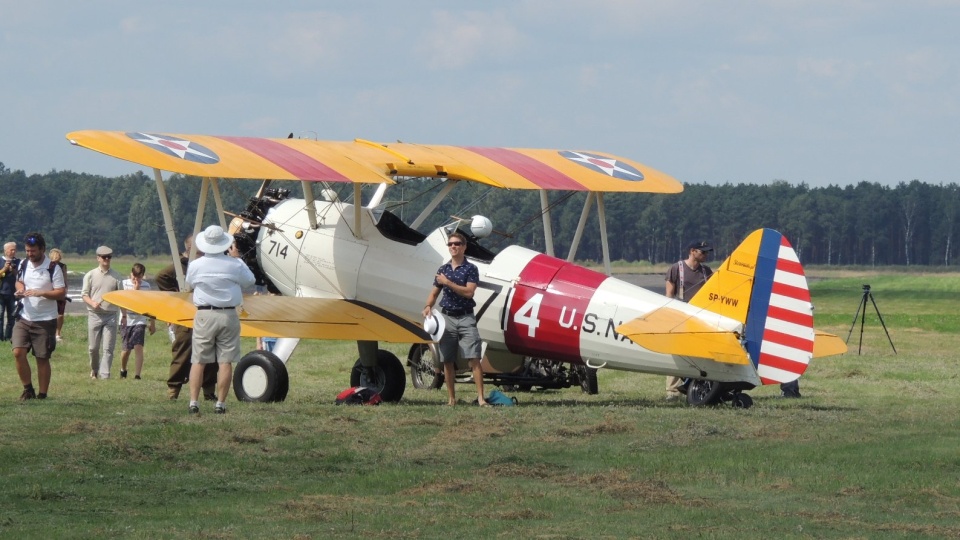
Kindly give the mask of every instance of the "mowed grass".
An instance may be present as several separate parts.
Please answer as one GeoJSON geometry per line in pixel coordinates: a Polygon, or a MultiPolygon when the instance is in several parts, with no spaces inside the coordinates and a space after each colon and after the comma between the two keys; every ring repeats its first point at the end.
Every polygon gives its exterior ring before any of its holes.
{"type": "MultiPolygon", "coordinates": [[[[802,400],[782,400],[776,387],[755,388],[753,409],[693,408],[663,401],[663,377],[600,370],[600,395],[586,396],[577,389],[516,394],[521,406],[508,408],[446,407],[443,391],[417,391],[409,385],[403,402],[375,407],[337,407],[333,397],[346,386],[357,348],[348,342],[303,342],[290,364],[291,388],[287,401],[277,404],[245,404],[229,399],[227,416],[212,415],[212,404],[204,403],[200,417],[188,417],[185,402],[164,399],[169,347],[163,332],[149,338],[144,380],[88,380],[84,317],[68,317],[65,343],[55,352],[53,382],[48,401],[16,402],[21,390],[11,360],[0,384],[0,536],[22,538],[663,538],[960,538],[960,385],[956,352],[960,346],[956,309],[952,306],[960,279],[953,275],[861,275],[812,282],[818,328],[846,337],[865,282],[869,284],[899,353],[894,355],[871,305],[864,324],[863,352],[858,356],[859,318],[850,354],[816,361],[801,381],[802,400]]],[[[471,386],[459,386],[460,398],[473,399],[471,386]]],[[[403,358],[405,346],[388,346],[403,358]]]]}

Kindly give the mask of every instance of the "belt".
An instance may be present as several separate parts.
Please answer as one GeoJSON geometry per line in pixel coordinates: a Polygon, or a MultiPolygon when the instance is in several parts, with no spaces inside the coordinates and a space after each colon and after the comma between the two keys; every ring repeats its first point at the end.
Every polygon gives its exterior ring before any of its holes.
{"type": "Polygon", "coordinates": [[[198,310],[227,310],[236,309],[236,306],[221,307],[217,306],[205,305],[195,307],[198,310]]]}
{"type": "Polygon", "coordinates": [[[445,308],[441,308],[441,313],[450,316],[454,317],[458,317],[466,315],[473,315],[473,309],[459,310],[450,310],[445,308]]]}

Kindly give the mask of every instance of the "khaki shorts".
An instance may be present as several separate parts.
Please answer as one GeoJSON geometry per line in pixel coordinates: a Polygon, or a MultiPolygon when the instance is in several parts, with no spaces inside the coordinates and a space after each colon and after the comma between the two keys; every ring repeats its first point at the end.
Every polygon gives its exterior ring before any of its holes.
{"type": "Polygon", "coordinates": [[[198,310],[194,320],[191,363],[195,364],[226,363],[233,363],[240,360],[240,322],[236,309],[229,310],[198,310]]]}
{"type": "Polygon", "coordinates": [[[24,319],[19,319],[14,326],[11,339],[13,349],[24,348],[33,351],[35,358],[49,359],[56,348],[56,319],[44,321],[28,321],[24,319]]]}
{"type": "Polygon", "coordinates": [[[439,347],[442,363],[456,363],[458,352],[463,359],[480,359],[482,354],[481,340],[478,332],[475,314],[469,314],[461,316],[451,316],[445,314],[446,324],[443,334],[439,343],[439,347]]]}

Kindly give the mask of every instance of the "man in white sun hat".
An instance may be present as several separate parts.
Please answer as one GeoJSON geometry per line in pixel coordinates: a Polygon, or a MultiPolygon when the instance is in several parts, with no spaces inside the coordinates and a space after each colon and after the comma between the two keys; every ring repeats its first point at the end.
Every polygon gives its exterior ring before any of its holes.
{"type": "Polygon", "coordinates": [[[235,240],[218,225],[211,225],[194,238],[197,248],[205,254],[189,264],[185,280],[193,290],[193,301],[197,308],[194,323],[192,349],[192,363],[190,375],[190,396],[189,413],[199,414],[199,398],[203,379],[204,365],[215,362],[219,364],[216,392],[217,398],[214,412],[220,414],[226,413],[225,402],[232,379],[232,363],[240,360],[240,321],[236,308],[242,303],[243,289],[251,289],[255,284],[255,277],[249,268],[239,259],[225,254],[235,240]]]}

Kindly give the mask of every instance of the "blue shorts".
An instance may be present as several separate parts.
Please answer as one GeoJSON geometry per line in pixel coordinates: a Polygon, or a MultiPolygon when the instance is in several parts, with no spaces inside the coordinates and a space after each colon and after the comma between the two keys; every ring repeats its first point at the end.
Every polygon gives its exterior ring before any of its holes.
{"type": "Polygon", "coordinates": [[[143,346],[145,342],[145,325],[127,325],[125,326],[121,326],[121,334],[122,340],[121,351],[127,351],[133,350],[138,345],[143,346]]]}
{"type": "Polygon", "coordinates": [[[439,343],[439,348],[442,362],[456,363],[459,351],[460,357],[468,360],[475,359],[480,359],[482,354],[481,341],[477,327],[476,317],[473,313],[460,316],[452,316],[444,314],[446,325],[439,343]]]}

